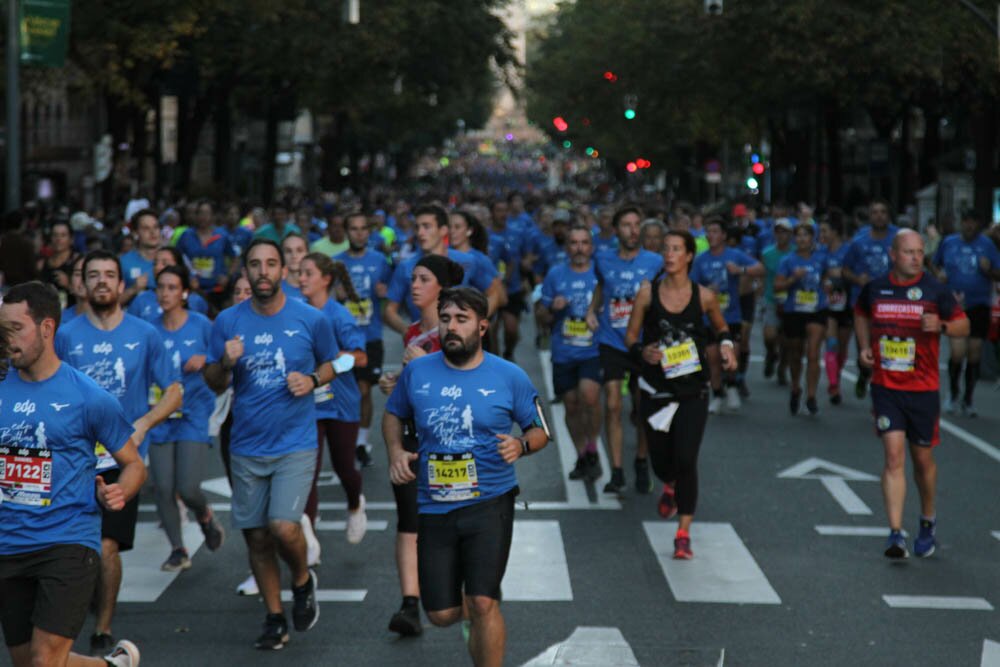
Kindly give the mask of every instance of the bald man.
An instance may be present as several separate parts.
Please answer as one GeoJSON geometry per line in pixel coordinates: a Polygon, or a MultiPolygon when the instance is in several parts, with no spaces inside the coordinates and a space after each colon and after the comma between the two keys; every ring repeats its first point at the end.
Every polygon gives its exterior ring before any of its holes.
{"type": "Polygon", "coordinates": [[[886,276],[872,280],[861,289],[855,308],[855,331],[859,345],[859,363],[873,372],[871,394],[877,431],[884,446],[885,464],[882,474],[882,488],[890,530],[885,552],[887,559],[908,558],[907,543],[901,529],[906,488],[905,455],[908,443],[921,504],[919,530],[913,546],[916,556],[929,557],[935,552],[935,497],[937,470],[932,449],[940,443],[939,428],[940,403],[938,362],[940,336],[963,337],[969,334],[969,321],[950,291],[924,270],[924,242],[919,234],[911,230],[900,230],[893,240],[890,250],[891,270],[886,276]]]}

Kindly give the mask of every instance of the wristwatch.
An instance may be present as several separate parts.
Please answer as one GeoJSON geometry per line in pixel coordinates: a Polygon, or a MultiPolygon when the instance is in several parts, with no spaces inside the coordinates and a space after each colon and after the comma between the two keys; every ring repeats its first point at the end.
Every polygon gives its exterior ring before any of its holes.
{"type": "Polygon", "coordinates": [[[519,438],[522,446],[522,456],[526,456],[532,453],[529,443],[527,439],[523,437],[519,438]]]}
{"type": "Polygon", "coordinates": [[[310,374],[310,378],[312,379],[314,385],[314,389],[319,387],[321,383],[318,374],[314,372],[310,374]]]}

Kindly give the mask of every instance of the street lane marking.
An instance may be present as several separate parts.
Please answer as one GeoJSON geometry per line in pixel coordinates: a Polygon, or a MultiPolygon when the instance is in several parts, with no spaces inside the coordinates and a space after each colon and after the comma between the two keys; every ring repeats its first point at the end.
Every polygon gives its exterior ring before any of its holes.
{"type": "Polygon", "coordinates": [[[888,606],[895,608],[948,610],[962,610],[993,611],[993,606],[986,600],[979,597],[947,596],[886,595],[881,596],[888,606]]]}
{"type": "MultiPolygon", "coordinates": [[[[600,492],[610,477],[611,466],[607,458],[602,439],[598,438],[597,447],[602,473],[601,477],[594,482],[594,487],[598,489],[597,502],[592,504],[587,494],[587,488],[584,482],[569,480],[568,475],[575,465],[578,455],[565,422],[565,406],[561,403],[549,403],[554,429],[554,439],[559,453],[562,470],[561,478],[566,492],[567,504],[574,509],[621,509],[621,503],[617,498],[606,496],[600,492]]],[[[547,350],[538,350],[547,397],[554,396],[554,391],[551,375],[551,352],[547,350]]]]}
{"type": "MultiPolygon", "coordinates": [[[[354,590],[348,589],[320,589],[316,591],[316,600],[319,602],[362,602],[366,599],[367,589],[354,590]]],[[[293,601],[293,595],[291,590],[282,590],[281,595],[282,602],[289,602],[293,601]]]]}
{"type": "Polygon", "coordinates": [[[559,522],[552,520],[519,520],[514,522],[513,536],[508,564],[502,586],[504,601],[573,601],[573,596],[566,555],[559,522]]]}
{"type": "MultiPolygon", "coordinates": [[[[870,537],[886,537],[888,533],[886,527],[847,526],[829,525],[816,525],[814,528],[818,534],[826,536],[847,536],[870,537]]],[[[903,531],[904,536],[908,534],[903,531]]]]}
{"type": "MultiPolygon", "coordinates": [[[[996,462],[1000,463],[1000,450],[979,437],[943,418],[939,418],[940,429],[943,430],[965,442],[996,462]]],[[[857,376],[852,373],[844,370],[842,374],[846,379],[853,382],[857,380],[857,376]]]]}
{"type": "Polygon", "coordinates": [[[608,667],[638,667],[639,664],[630,646],[618,628],[604,627],[577,627],[568,639],[562,642],[550,646],[547,650],[525,663],[522,667],[551,667],[555,666],[608,667]]]}
{"type": "MultiPolygon", "coordinates": [[[[562,501],[525,501],[518,499],[514,506],[520,511],[573,511],[582,509],[593,510],[620,510],[622,505],[615,499],[605,500],[604,504],[590,504],[583,506],[577,503],[562,501]]],[[[390,501],[366,501],[366,511],[396,511],[396,504],[390,501]]],[[[322,511],[335,510],[347,510],[347,501],[333,502],[319,502],[318,508],[322,511]]],[[[231,512],[231,503],[210,503],[209,505],[214,512],[231,512]]],[[[147,503],[139,505],[139,512],[151,513],[156,512],[156,505],[147,503]]]]}
{"type": "Polygon", "coordinates": [[[644,530],[676,600],[686,602],[781,604],[781,600],[730,523],[696,523],[692,531],[692,545],[695,556],[693,560],[683,561],[673,560],[673,539],[677,523],[643,522],[644,530]]]}
{"type": "MultiPolygon", "coordinates": [[[[121,554],[123,574],[118,600],[122,602],[155,602],[178,576],[181,572],[165,572],[160,569],[161,564],[170,555],[171,547],[164,532],[158,527],[158,522],[139,522],[136,526],[135,540],[133,549],[121,554]]],[[[199,561],[193,558],[205,539],[196,521],[190,521],[182,525],[182,537],[189,554],[193,561],[193,568],[199,567],[199,561]]]]}
{"type": "MultiPolygon", "coordinates": [[[[314,528],[318,531],[346,531],[346,521],[341,520],[329,521],[320,520],[314,528]]],[[[388,521],[384,520],[373,520],[369,519],[367,522],[367,531],[386,531],[388,526],[388,521]]]]}
{"type": "Polygon", "coordinates": [[[1000,667],[1000,643],[995,642],[984,638],[980,667],[1000,667]]]}
{"type": "Polygon", "coordinates": [[[864,502],[847,484],[846,480],[840,477],[824,476],[820,478],[822,484],[840,505],[846,513],[853,515],[873,515],[872,510],[864,502]]]}
{"type": "Polygon", "coordinates": [[[992,533],[991,533],[996,539],[1000,540],[1000,531],[992,531],[992,533]]]}

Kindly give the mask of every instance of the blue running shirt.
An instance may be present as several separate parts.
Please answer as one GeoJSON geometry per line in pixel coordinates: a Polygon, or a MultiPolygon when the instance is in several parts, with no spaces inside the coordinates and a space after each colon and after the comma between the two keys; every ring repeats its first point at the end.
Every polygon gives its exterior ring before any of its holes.
{"type": "MultiPolygon", "coordinates": [[[[187,441],[211,443],[208,431],[208,423],[215,406],[215,395],[205,381],[201,371],[187,372],[183,370],[192,356],[207,355],[212,326],[211,322],[199,313],[189,312],[187,320],[177,331],[169,331],[164,325],[161,317],[153,324],[163,340],[164,349],[177,373],[181,376],[184,395],[182,408],[152,430],[150,436],[152,443],[187,441]]],[[[163,391],[157,384],[151,388],[149,401],[151,407],[158,401],[163,391]]]]}
{"type": "Polygon", "coordinates": [[[357,323],[364,331],[366,341],[382,340],[381,300],[376,291],[376,285],[381,284],[388,285],[392,275],[391,267],[382,253],[368,249],[361,257],[352,257],[348,251],[338,255],[333,259],[343,262],[349,273],[355,290],[361,298],[361,303],[349,302],[345,304],[357,323]]]}
{"type": "MultiPolygon", "coordinates": [[[[56,332],[55,349],[60,359],[84,373],[119,401],[129,422],[133,423],[150,411],[149,394],[152,384],[167,387],[181,379],[166,353],[162,339],[152,325],[126,313],[122,321],[114,330],[106,331],[96,328],[87,316],[77,317],[56,332]]],[[[98,471],[118,467],[112,457],[99,446],[98,451],[98,471]]],[[[146,439],[138,444],[140,456],[145,457],[150,442],[148,433],[146,439]]]]}
{"type": "Polygon", "coordinates": [[[403,370],[385,409],[403,420],[412,418],[416,425],[419,444],[418,480],[418,509],[422,514],[441,514],[504,494],[518,486],[514,466],[505,462],[498,451],[498,434],[511,434],[514,422],[523,430],[540,424],[536,404],[538,395],[526,373],[514,364],[488,353],[477,368],[466,370],[453,369],[446,364],[442,351],[412,360],[403,370]]]}
{"type": "Polygon", "coordinates": [[[932,263],[936,266],[944,268],[946,275],[946,286],[959,297],[959,303],[966,309],[978,306],[987,306],[991,305],[992,287],[992,279],[983,272],[979,264],[982,257],[988,258],[990,269],[1000,268],[1000,254],[993,242],[980,233],[970,242],[965,242],[960,234],[951,234],[942,241],[934,255],[932,263]]]}
{"type": "Polygon", "coordinates": [[[741,267],[748,267],[756,264],[756,260],[740,250],[730,247],[725,247],[722,252],[716,255],[710,250],[699,255],[695,258],[690,275],[692,281],[709,288],[716,293],[726,323],[731,325],[741,323],[742,317],[739,301],[739,290],[740,274],[730,274],[726,266],[729,261],[741,267]]]}
{"type": "Polygon", "coordinates": [[[598,349],[594,333],[590,331],[586,324],[585,317],[597,283],[597,278],[592,265],[582,272],[577,272],[568,264],[561,264],[550,270],[542,285],[540,302],[550,310],[555,297],[563,296],[569,303],[563,310],[553,312],[555,319],[551,328],[551,358],[553,363],[567,363],[591,359],[598,356],[598,349]]]}
{"type": "Polygon", "coordinates": [[[624,339],[625,333],[634,303],[634,298],[643,280],[651,281],[662,268],[663,262],[660,255],[641,249],[636,256],[629,260],[622,259],[617,252],[605,252],[597,255],[594,264],[595,273],[602,288],[602,302],[598,317],[599,325],[596,335],[597,343],[608,345],[622,351],[626,350],[624,339]]]}
{"type": "Polygon", "coordinates": [[[25,382],[14,369],[0,384],[0,544],[0,556],[32,552],[61,544],[78,544],[101,552],[101,510],[96,497],[95,474],[95,444],[102,441],[109,452],[119,452],[134,431],[118,402],[83,373],[63,362],[52,377],[39,382],[25,382]]]}
{"type": "Polygon", "coordinates": [[[803,258],[797,253],[791,253],[785,256],[779,263],[778,274],[787,277],[791,277],[799,267],[804,267],[807,272],[787,289],[787,295],[783,305],[783,312],[788,313],[818,313],[828,308],[828,302],[826,292],[823,286],[823,277],[827,269],[827,254],[815,251],[807,258],[803,258]]]}
{"type": "Polygon", "coordinates": [[[244,351],[233,371],[233,423],[230,450],[235,455],[275,457],[298,451],[313,449],[317,446],[314,401],[313,394],[295,398],[287,387],[287,374],[294,371],[309,375],[322,364],[335,357],[333,332],[328,321],[319,310],[287,296],[280,312],[270,316],[260,315],[253,310],[251,298],[221,312],[214,323],[209,346],[208,363],[222,362],[226,341],[238,336],[244,341],[244,351]]]}
{"type": "MultiPolygon", "coordinates": [[[[345,373],[338,373],[332,381],[314,390],[317,419],[332,419],[344,422],[360,422],[360,411],[361,395],[354,373],[349,371],[345,373]]],[[[348,309],[334,299],[328,299],[322,310],[330,324],[334,334],[333,351],[333,359],[341,352],[365,351],[365,335],[348,309]]]]}
{"type": "MultiPolygon", "coordinates": [[[[163,312],[158,303],[154,289],[148,289],[135,297],[130,303],[127,309],[128,313],[146,321],[152,324],[159,319],[163,312]]],[[[206,315],[208,314],[208,305],[204,298],[196,292],[189,292],[188,305],[189,310],[206,315]]]]}

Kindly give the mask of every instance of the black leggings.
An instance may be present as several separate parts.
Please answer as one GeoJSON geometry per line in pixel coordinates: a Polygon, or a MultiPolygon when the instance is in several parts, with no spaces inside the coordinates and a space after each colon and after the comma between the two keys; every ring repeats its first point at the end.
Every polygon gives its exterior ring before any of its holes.
{"type": "Polygon", "coordinates": [[[649,448],[649,455],[654,472],[661,481],[675,484],[675,494],[679,515],[693,515],[696,507],[698,490],[697,460],[708,416],[708,398],[705,396],[681,400],[674,416],[668,433],[652,429],[647,418],[666,406],[666,402],[653,400],[643,394],[640,401],[640,410],[649,448]]]}
{"type": "MultiPolygon", "coordinates": [[[[392,485],[394,497],[397,508],[397,533],[418,533],[418,493],[416,480],[402,485],[392,485]]],[[[404,424],[403,447],[408,452],[418,452],[419,445],[412,422],[404,424]]],[[[412,462],[410,467],[414,474],[418,474],[418,468],[416,462],[412,462]]]]}

